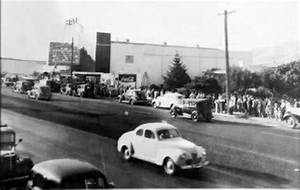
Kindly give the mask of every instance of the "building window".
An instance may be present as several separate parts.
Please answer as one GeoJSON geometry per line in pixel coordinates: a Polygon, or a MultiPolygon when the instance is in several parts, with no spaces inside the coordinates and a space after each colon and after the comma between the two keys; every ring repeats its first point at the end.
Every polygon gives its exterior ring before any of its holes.
{"type": "Polygon", "coordinates": [[[134,57],[130,55],[127,55],[125,58],[125,63],[133,63],[134,61],[134,57]]]}

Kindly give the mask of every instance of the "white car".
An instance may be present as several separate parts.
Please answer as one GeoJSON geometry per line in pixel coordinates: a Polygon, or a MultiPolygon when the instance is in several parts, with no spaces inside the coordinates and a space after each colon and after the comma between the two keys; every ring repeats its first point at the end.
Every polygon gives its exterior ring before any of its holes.
{"type": "Polygon", "coordinates": [[[179,93],[167,93],[163,95],[158,97],[152,101],[152,105],[156,108],[158,107],[165,108],[171,108],[173,105],[180,104],[182,100],[184,97],[185,96],[179,93]]]}
{"type": "Polygon", "coordinates": [[[125,160],[128,160],[132,157],[156,164],[156,165],[163,166],[165,173],[169,175],[173,175],[178,169],[186,170],[184,169],[195,169],[200,168],[208,164],[208,161],[206,161],[206,151],[203,147],[195,145],[195,144],[181,137],[181,135],[175,126],[166,123],[148,123],[138,126],[135,130],[124,133],[119,139],[117,143],[117,149],[122,155],[125,160]]]}

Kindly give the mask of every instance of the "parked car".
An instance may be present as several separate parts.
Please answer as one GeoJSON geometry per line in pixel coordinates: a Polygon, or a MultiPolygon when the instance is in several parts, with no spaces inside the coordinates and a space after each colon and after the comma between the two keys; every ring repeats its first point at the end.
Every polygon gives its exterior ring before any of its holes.
{"type": "Polygon", "coordinates": [[[51,98],[52,94],[51,95],[51,90],[49,86],[36,86],[31,90],[30,90],[27,92],[28,98],[32,98],[37,100],[40,99],[48,100],[48,102],[51,98]]]}
{"type": "Polygon", "coordinates": [[[30,190],[34,190],[39,189],[39,190],[48,189],[75,189],[106,188],[111,188],[114,186],[112,182],[108,183],[107,179],[103,173],[95,166],[87,162],[82,161],[74,159],[56,159],[52,160],[44,161],[34,165],[33,169],[32,167],[30,178],[26,187],[30,190]]]}
{"type": "Polygon", "coordinates": [[[32,80],[23,80],[21,81],[17,81],[14,87],[14,92],[25,93],[27,93],[27,91],[32,89],[34,86],[34,81],[32,80]]]}
{"type": "Polygon", "coordinates": [[[288,107],[287,106],[286,112],[283,117],[283,120],[286,121],[287,127],[292,128],[300,128],[300,101],[296,102],[294,104],[288,107]]]}
{"type": "Polygon", "coordinates": [[[183,138],[179,132],[174,126],[167,123],[147,123],[139,126],[134,130],[123,134],[118,140],[117,145],[117,149],[122,155],[125,160],[128,160],[132,157],[140,159],[163,167],[166,174],[172,175],[179,169],[195,169],[200,168],[208,164],[208,161],[206,161],[206,151],[203,147],[195,145],[195,144],[183,138]]]}
{"type": "Polygon", "coordinates": [[[156,108],[160,107],[163,108],[170,108],[175,104],[179,104],[182,100],[184,97],[184,95],[177,93],[167,93],[163,95],[158,97],[157,98],[152,100],[152,105],[156,108]]]}
{"type": "Polygon", "coordinates": [[[126,102],[132,105],[137,104],[148,104],[148,101],[144,92],[143,91],[134,89],[135,90],[128,90],[124,93],[121,96],[120,94],[119,100],[120,104],[122,102],[126,102]]]}
{"type": "Polygon", "coordinates": [[[184,99],[178,104],[176,104],[171,108],[170,113],[173,118],[175,118],[179,115],[183,116],[184,115],[188,115],[194,122],[198,122],[200,120],[198,119],[203,119],[206,121],[211,121],[212,117],[213,118],[211,106],[208,99],[184,99]]]}
{"type": "Polygon", "coordinates": [[[17,145],[23,141],[20,139],[16,143],[16,134],[14,130],[10,127],[6,125],[1,125],[0,128],[0,189],[6,187],[7,189],[15,187],[19,185],[26,185],[31,169],[33,165],[33,161],[29,158],[23,157],[18,155],[16,151],[17,145]]]}

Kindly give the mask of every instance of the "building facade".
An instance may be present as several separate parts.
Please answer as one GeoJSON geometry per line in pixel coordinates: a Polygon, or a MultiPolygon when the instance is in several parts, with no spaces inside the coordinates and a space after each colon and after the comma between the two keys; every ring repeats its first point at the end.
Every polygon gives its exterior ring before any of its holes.
{"type": "MultiPolygon", "coordinates": [[[[171,65],[176,53],[178,53],[184,65],[186,66],[187,72],[191,78],[202,75],[203,72],[209,69],[216,68],[224,70],[225,68],[225,54],[223,50],[212,48],[178,46],[163,44],[136,43],[115,41],[107,40],[110,38],[110,34],[106,33],[97,33],[97,40],[95,68],[97,72],[108,72],[116,74],[136,74],[136,79],[137,87],[146,85],[155,84],[159,85],[163,83],[163,76],[165,76],[171,65]]],[[[230,64],[239,66],[250,65],[252,64],[252,56],[251,52],[230,52],[230,64]]]]}

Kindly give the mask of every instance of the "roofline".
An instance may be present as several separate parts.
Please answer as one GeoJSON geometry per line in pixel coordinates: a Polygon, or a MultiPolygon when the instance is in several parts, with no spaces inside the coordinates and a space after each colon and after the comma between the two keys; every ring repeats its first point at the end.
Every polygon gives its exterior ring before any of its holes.
{"type": "Polygon", "coordinates": [[[200,49],[204,49],[213,50],[222,51],[223,53],[223,50],[216,48],[200,47],[185,46],[181,45],[166,45],[162,44],[146,43],[133,42],[119,41],[111,41],[111,43],[122,44],[140,45],[148,45],[153,46],[166,47],[170,47],[185,48],[200,49]]]}
{"type": "Polygon", "coordinates": [[[48,61],[40,60],[36,60],[24,59],[14,58],[4,57],[0,57],[0,60],[5,60],[20,61],[31,61],[36,62],[45,63],[48,61]]]}

